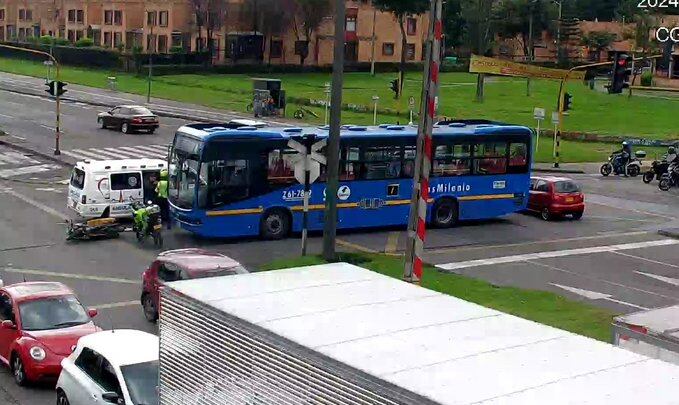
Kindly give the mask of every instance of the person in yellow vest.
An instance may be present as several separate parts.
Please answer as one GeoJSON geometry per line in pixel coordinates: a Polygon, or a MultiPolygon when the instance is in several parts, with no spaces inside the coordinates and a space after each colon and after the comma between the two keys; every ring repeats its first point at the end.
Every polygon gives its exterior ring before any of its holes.
{"type": "Polygon", "coordinates": [[[163,223],[167,224],[167,229],[171,229],[171,222],[169,213],[168,192],[169,194],[168,171],[164,169],[160,173],[160,181],[158,181],[155,191],[157,196],[157,204],[159,205],[161,212],[161,218],[163,223]]]}

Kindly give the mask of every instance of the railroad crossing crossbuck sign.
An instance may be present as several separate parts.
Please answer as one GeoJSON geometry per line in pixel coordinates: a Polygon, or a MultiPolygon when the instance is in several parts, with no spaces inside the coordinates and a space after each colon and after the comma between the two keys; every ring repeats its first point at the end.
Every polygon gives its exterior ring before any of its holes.
{"type": "Polygon", "coordinates": [[[316,181],[320,175],[320,164],[326,165],[326,158],[322,154],[318,153],[327,143],[326,139],[314,143],[310,143],[314,140],[309,138],[295,140],[296,139],[291,139],[288,143],[289,147],[297,151],[299,155],[293,159],[294,165],[294,171],[296,180],[301,184],[305,184],[305,168],[308,168],[309,172],[309,184],[310,184],[316,181]]]}

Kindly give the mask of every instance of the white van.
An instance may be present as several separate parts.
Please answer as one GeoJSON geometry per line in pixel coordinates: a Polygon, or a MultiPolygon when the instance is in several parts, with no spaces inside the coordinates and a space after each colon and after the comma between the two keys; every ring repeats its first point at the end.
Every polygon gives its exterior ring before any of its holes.
{"type": "Polygon", "coordinates": [[[73,169],[70,180],[67,206],[85,218],[112,217],[128,217],[132,215],[130,203],[135,200],[146,201],[155,199],[155,183],[160,177],[160,171],[167,168],[167,163],[159,159],[125,159],[123,160],[85,160],[77,163],[73,169]]]}

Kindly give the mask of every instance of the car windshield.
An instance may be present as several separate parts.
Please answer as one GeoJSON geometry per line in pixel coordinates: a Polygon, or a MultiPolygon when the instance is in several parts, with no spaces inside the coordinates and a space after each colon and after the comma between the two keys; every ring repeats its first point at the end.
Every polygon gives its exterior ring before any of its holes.
{"type": "Polygon", "coordinates": [[[79,301],[73,296],[64,296],[54,298],[33,300],[19,304],[19,311],[23,330],[32,331],[45,330],[62,328],[84,324],[90,321],[90,318],[79,301]]]}
{"type": "Polygon", "coordinates": [[[558,193],[576,193],[581,191],[579,186],[574,182],[570,181],[560,181],[555,183],[555,191],[558,193]]]}
{"type": "Polygon", "coordinates": [[[149,109],[141,107],[136,107],[131,109],[133,114],[136,115],[153,115],[153,114],[149,109]]]}
{"type": "Polygon", "coordinates": [[[158,388],[159,363],[157,360],[141,363],[121,366],[121,371],[131,399],[133,404],[142,405],[155,405],[159,404],[158,388]]]}

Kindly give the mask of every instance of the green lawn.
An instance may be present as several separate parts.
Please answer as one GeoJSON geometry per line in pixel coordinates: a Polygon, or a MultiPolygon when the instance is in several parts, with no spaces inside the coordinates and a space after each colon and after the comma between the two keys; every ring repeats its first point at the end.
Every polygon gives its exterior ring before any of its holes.
{"type": "MultiPolygon", "coordinates": [[[[597,308],[587,304],[569,300],[551,292],[538,291],[496,286],[483,281],[457,275],[441,273],[431,266],[426,266],[421,286],[446,294],[527,319],[597,339],[606,342],[610,341],[610,331],[612,318],[615,314],[609,311],[597,308]]],[[[372,254],[340,254],[340,260],[352,263],[395,278],[402,278],[403,262],[401,258],[372,254]]],[[[264,266],[259,270],[271,270],[325,263],[321,258],[314,256],[278,260],[264,266]]]]}
{"type": "MultiPolygon", "coordinates": [[[[639,136],[654,139],[679,139],[679,133],[674,112],[679,106],[679,99],[634,96],[630,99],[623,95],[610,95],[590,90],[580,82],[571,82],[567,89],[573,96],[573,109],[565,119],[564,130],[613,135],[639,136]]],[[[559,83],[546,80],[534,80],[532,96],[525,96],[526,83],[524,79],[493,77],[489,79],[485,89],[485,103],[474,102],[476,76],[465,73],[445,73],[441,75],[440,115],[458,118],[482,118],[533,126],[532,112],[534,107],[546,108],[549,116],[554,108],[559,83]]],[[[207,75],[187,74],[154,78],[153,95],[157,97],[244,112],[251,96],[251,77],[247,75],[207,75]]],[[[421,89],[421,73],[409,73],[406,78],[402,100],[394,100],[389,84],[395,74],[380,74],[372,78],[366,73],[346,73],[343,97],[344,103],[369,106],[373,95],[380,96],[379,107],[401,112],[399,116],[383,114],[378,117],[379,122],[407,122],[407,100],[411,95],[419,100],[421,89]]],[[[118,79],[118,89],[123,92],[146,94],[147,85],[146,78],[125,73],[69,67],[63,67],[61,79],[67,82],[103,88],[107,87],[107,77],[114,74],[118,79]]],[[[325,100],[324,84],[330,81],[330,74],[284,74],[272,76],[283,79],[283,86],[289,97],[325,100]]],[[[562,160],[566,162],[599,161],[604,160],[613,146],[594,143],[577,143],[565,141],[563,145],[562,160]]],[[[41,63],[14,59],[0,58],[0,70],[14,73],[41,77],[45,76],[45,68],[41,63]]],[[[343,111],[343,123],[372,124],[372,114],[348,111],[343,111]]],[[[551,147],[540,148],[537,161],[551,161],[551,147]]],[[[323,122],[323,107],[310,107],[320,118],[307,117],[306,122],[323,122]]],[[[288,116],[300,106],[289,103],[288,116]]]]}

